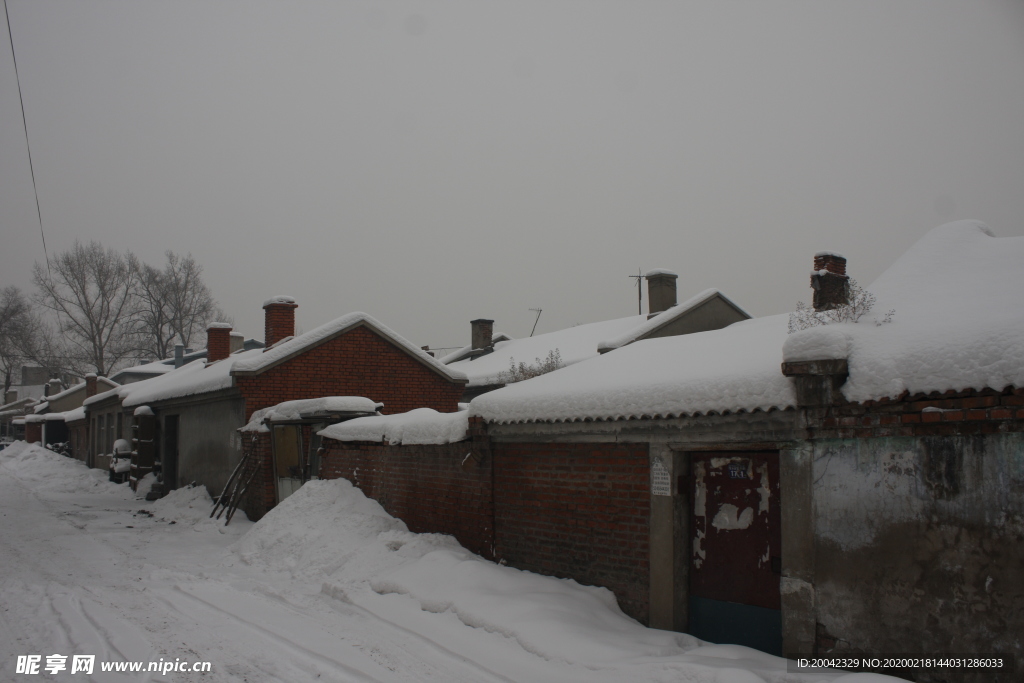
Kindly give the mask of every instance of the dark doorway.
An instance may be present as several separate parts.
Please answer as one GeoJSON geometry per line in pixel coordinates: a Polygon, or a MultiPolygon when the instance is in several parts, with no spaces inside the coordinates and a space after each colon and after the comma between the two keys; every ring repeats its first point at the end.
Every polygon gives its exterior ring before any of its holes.
{"type": "Polygon", "coordinates": [[[163,489],[164,494],[177,488],[178,440],[179,415],[167,415],[164,419],[164,441],[161,462],[163,489]]]}
{"type": "Polygon", "coordinates": [[[781,565],[781,526],[778,452],[715,452],[691,454],[690,577],[690,633],[703,640],[744,645],[780,656],[782,648],[780,587],[781,565]]]}

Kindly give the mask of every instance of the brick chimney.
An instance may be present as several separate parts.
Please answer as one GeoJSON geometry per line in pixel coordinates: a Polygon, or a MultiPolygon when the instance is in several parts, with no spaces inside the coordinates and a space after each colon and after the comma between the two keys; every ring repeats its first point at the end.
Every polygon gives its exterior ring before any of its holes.
{"type": "Polygon", "coordinates": [[[849,279],[846,273],[846,258],[834,252],[820,252],[814,255],[814,269],[811,275],[811,286],[813,290],[813,306],[816,311],[823,311],[830,310],[849,303],[849,279]]]}
{"type": "Polygon", "coordinates": [[[471,321],[471,347],[473,351],[487,349],[493,346],[493,320],[485,319],[476,319],[471,321]]]}
{"type": "Polygon", "coordinates": [[[213,322],[207,326],[207,364],[209,364],[226,358],[230,355],[231,347],[231,335],[232,327],[229,323],[213,322]]]}
{"type": "Polygon", "coordinates": [[[269,349],[280,340],[294,335],[295,325],[295,310],[298,306],[293,298],[289,296],[276,296],[264,302],[263,307],[265,311],[265,351],[269,349]]]}
{"type": "Polygon", "coordinates": [[[85,375],[86,391],[86,398],[92,397],[98,393],[97,375],[94,373],[89,373],[85,375]]]}
{"type": "Polygon", "coordinates": [[[649,270],[645,275],[648,286],[649,318],[676,305],[677,301],[677,293],[676,282],[678,275],[674,272],[662,269],[649,270]]]}
{"type": "Polygon", "coordinates": [[[47,397],[55,395],[61,392],[61,383],[60,379],[55,378],[49,380],[45,388],[45,394],[47,397]]]}

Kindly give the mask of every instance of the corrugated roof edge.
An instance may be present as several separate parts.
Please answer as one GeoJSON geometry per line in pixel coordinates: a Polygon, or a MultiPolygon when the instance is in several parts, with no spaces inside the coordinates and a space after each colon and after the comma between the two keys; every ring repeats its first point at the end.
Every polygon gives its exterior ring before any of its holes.
{"type": "Polygon", "coordinates": [[[717,296],[749,319],[753,319],[752,315],[719,290],[714,288],[709,288],[697,294],[685,301],[664,311],[637,327],[617,337],[598,343],[598,351],[602,352],[616,349],[629,344],[669,324],[678,318],[717,296]]]}
{"type": "MultiPolygon", "coordinates": [[[[694,411],[690,412],[683,411],[677,412],[647,414],[611,415],[595,417],[591,416],[585,417],[545,419],[530,418],[526,419],[498,420],[483,418],[485,423],[502,425],[525,424],[587,423],[592,422],[610,422],[661,419],[673,419],[687,417],[694,417],[724,415],[762,413],[795,410],[796,405],[777,405],[779,406],[757,407],[751,409],[694,411]]],[[[477,415],[471,413],[471,417],[482,417],[477,415]]]]}
{"type": "Polygon", "coordinates": [[[376,319],[364,312],[353,312],[296,337],[263,353],[259,358],[236,362],[231,371],[232,376],[256,375],[287,361],[312,347],[317,346],[360,325],[365,325],[388,339],[415,359],[433,371],[454,382],[465,382],[469,380],[464,373],[449,368],[376,319]]]}

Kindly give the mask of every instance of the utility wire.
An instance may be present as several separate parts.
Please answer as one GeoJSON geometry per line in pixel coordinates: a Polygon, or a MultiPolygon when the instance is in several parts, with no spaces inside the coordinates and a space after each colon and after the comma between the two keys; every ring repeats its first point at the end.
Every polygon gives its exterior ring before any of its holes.
{"type": "Polygon", "coordinates": [[[8,8],[7,4],[7,0],[3,0],[11,48],[11,53],[15,71],[24,129],[31,176],[37,209],[37,214],[44,253],[46,261],[48,276],[50,273],[50,267],[43,228],[40,204],[30,146],[24,103],[14,47],[12,31],[8,8]]]}

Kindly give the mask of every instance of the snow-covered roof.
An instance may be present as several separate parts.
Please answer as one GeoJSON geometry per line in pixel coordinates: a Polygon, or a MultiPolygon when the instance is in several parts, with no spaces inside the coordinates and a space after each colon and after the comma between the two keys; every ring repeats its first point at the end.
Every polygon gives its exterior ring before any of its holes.
{"type": "Polygon", "coordinates": [[[273,422],[281,422],[292,421],[310,417],[327,416],[345,413],[373,414],[383,408],[383,404],[365,397],[351,396],[332,396],[307,399],[292,400],[255,411],[248,422],[240,431],[265,431],[264,421],[273,422]]]}
{"type": "Polygon", "coordinates": [[[685,301],[657,314],[636,327],[610,339],[605,339],[598,344],[598,351],[605,352],[624,346],[643,338],[675,321],[693,311],[709,301],[717,297],[736,310],[739,314],[748,319],[753,317],[741,307],[730,299],[718,289],[711,288],[703,291],[685,301]]]}
{"type": "Polygon", "coordinates": [[[470,403],[470,414],[498,423],[546,421],[607,420],[649,417],[670,417],[698,413],[783,409],[795,406],[795,392],[791,381],[781,373],[782,346],[788,331],[788,315],[741,321],[723,329],[686,335],[641,340],[610,353],[479,396],[470,403]]]}
{"type": "Polygon", "coordinates": [[[639,341],[612,353],[477,397],[471,404],[470,413],[498,423],[548,421],[603,420],[778,409],[796,406],[793,381],[781,374],[781,362],[846,358],[850,375],[842,390],[846,399],[857,402],[924,392],[1024,386],[1024,299],[1020,295],[1024,281],[1024,237],[995,238],[985,225],[976,221],[960,221],[932,229],[867,289],[878,298],[873,310],[858,323],[833,324],[788,334],[788,314],[738,322],[721,330],[639,341]],[[890,308],[896,310],[892,322],[876,325],[890,308]]]}
{"type": "MultiPolygon", "coordinates": [[[[466,358],[474,350],[471,344],[463,347],[438,359],[443,364],[447,365],[466,358]]],[[[504,333],[497,333],[492,336],[492,343],[496,343],[500,341],[509,341],[514,338],[504,333]]]]}
{"type": "Polygon", "coordinates": [[[127,390],[130,385],[123,385],[98,393],[91,397],[86,398],[83,402],[83,406],[95,404],[114,396],[122,397],[122,390],[127,390]]]}
{"type": "Polygon", "coordinates": [[[67,411],[63,414],[65,422],[70,422],[86,419],[86,414],[84,406],[80,406],[80,407],[67,411]]]}
{"type": "MultiPolygon", "coordinates": [[[[51,403],[81,391],[85,391],[86,387],[86,382],[81,382],[70,387],[56,394],[53,394],[46,397],[46,403],[51,403]]],[[[97,381],[97,386],[105,385],[110,388],[118,388],[120,384],[105,377],[96,377],[97,381]]],[[[36,406],[36,412],[40,412],[40,407],[36,406]]]]}
{"type": "Polygon", "coordinates": [[[453,443],[464,440],[467,436],[469,413],[464,410],[453,413],[440,413],[430,408],[420,408],[404,413],[391,415],[363,417],[332,425],[319,432],[321,436],[341,441],[365,441],[378,442],[383,440],[392,445],[437,444],[453,443]]]}
{"type": "Polygon", "coordinates": [[[120,393],[124,407],[131,407],[169,399],[196,395],[233,387],[232,370],[238,362],[257,357],[262,354],[262,350],[255,349],[235,353],[222,360],[212,363],[195,362],[184,365],[170,372],[144,381],[122,386],[120,393]]]}
{"type": "Polygon", "coordinates": [[[175,369],[173,365],[173,358],[170,361],[164,360],[141,364],[119,370],[114,376],[129,374],[154,375],[164,374],[175,369]]]}
{"type": "Polygon", "coordinates": [[[493,352],[475,358],[455,361],[448,366],[468,375],[470,387],[497,383],[499,373],[508,372],[511,362],[533,364],[538,359],[544,360],[551,351],[558,349],[563,365],[571,365],[598,355],[598,345],[602,340],[625,333],[642,325],[647,319],[644,314],[580,325],[557,331],[520,339],[495,342],[493,352]]]}
{"type": "Polygon", "coordinates": [[[257,374],[277,365],[310,348],[325,342],[355,327],[365,325],[390,341],[430,369],[452,381],[463,381],[467,378],[459,371],[446,366],[367,313],[354,312],[343,316],[258,354],[240,359],[234,366],[234,373],[257,374]]]}
{"type": "Polygon", "coordinates": [[[1024,386],[1024,237],[996,238],[985,224],[969,219],[935,227],[905,253],[867,289],[878,299],[868,318],[882,318],[889,309],[896,310],[892,322],[876,326],[871,320],[810,328],[790,335],[784,346],[784,360],[793,361],[846,358],[850,376],[841,391],[850,402],[938,391],[1024,386]]]}

